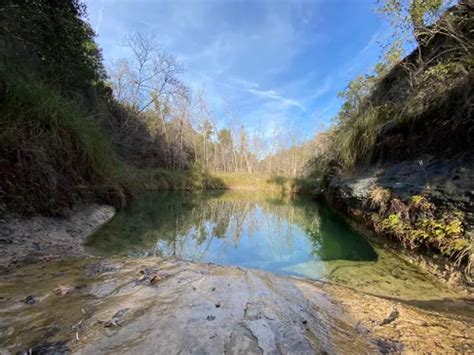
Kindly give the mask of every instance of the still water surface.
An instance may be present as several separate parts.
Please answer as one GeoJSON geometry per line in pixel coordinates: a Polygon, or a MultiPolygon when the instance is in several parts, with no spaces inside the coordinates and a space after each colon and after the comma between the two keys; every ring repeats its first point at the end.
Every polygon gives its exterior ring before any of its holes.
{"type": "Polygon", "coordinates": [[[231,265],[336,282],[368,292],[407,299],[428,299],[450,297],[450,292],[444,289],[427,275],[387,251],[373,246],[351,229],[336,215],[325,206],[308,198],[301,198],[294,200],[253,192],[195,193],[151,193],[135,202],[125,210],[120,211],[114,219],[89,238],[86,246],[89,252],[96,255],[109,256],[117,255],[134,257],[151,256],[172,256],[186,260],[231,265]]]}

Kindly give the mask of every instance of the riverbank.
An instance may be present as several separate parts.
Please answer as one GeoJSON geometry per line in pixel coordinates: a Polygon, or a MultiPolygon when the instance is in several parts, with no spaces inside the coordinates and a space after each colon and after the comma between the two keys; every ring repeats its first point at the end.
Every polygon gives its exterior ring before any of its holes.
{"type": "Polygon", "coordinates": [[[423,310],[395,301],[372,296],[340,286],[251,270],[207,264],[198,264],[162,258],[130,259],[87,259],[53,261],[24,267],[1,278],[0,342],[5,352],[52,350],[87,353],[162,353],[199,352],[213,354],[228,352],[266,353],[323,352],[329,353],[402,352],[468,352],[474,349],[474,323],[471,317],[423,310]]]}
{"type": "Polygon", "coordinates": [[[474,216],[472,212],[472,183],[474,175],[474,162],[470,156],[460,156],[454,159],[444,159],[427,158],[423,161],[411,160],[376,165],[349,175],[338,175],[333,178],[324,194],[325,200],[354,228],[373,242],[396,251],[399,256],[431,273],[450,287],[473,291],[474,265],[469,245],[472,244],[474,216]]]}
{"type": "MultiPolygon", "coordinates": [[[[62,209],[60,216],[50,217],[36,214],[32,217],[25,216],[15,213],[2,214],[0,220],[0,271],[4,272],[15,267],[45,259],[65,258],[85,255],[83,244],[86,238],[102,225],[108,222],[115,214],[116,209],[112,206],[99,204],[83,204],[76,205],[73,209],[62,209]]],[[[205,190],[214,191],[236,190],[251,191],[265,191],[271,194],[280,193],[289,194],[285,187],[279,185],[268,177],[245,174],[236,175],[232,174],[209,174],[197,171],[175,172],[162,169],[154,169],[144,170],[132,169],[134,185],[132,189],[135,199],[148,192],[157,191],[201,191],[205,190]]],[[[129,201],[122,204],[124,208],[129,201]]]]}
{"type": "MultiPolygon", "coordinates": [[[[84,238],[102,223],[106,223],[115,211],[109,207],[96,205],[79,209],[66,219],[37,217],[30,220],[15,219],[16,226],[23,227],[15,233],[24,244],[9,272],[0,276],[0,346],[0,353],[55,351],[59,352],[104,353],[159,353],[202,352],[206,353],[241,352],[251,353],[272,352],[291,353],[297,351],[313,353],[420,352],[468,352],[474,350],[474,313],[471,301],[463,294],[453,292],[440,297],[431,294],[421,275],[403,273],[399,264],[390,264],[391,257],[378,249],[378,262],[337,262],[327,269],[334,281],[318,281],[235,267],[181,261],[174,258],[85,257],[84,238]],[[408,285],[409,293],[402,292],[406,277],[415,277],[416,285],[408,285]],[[37,235],[45,246],[39,249],[31,243],[37,235]],[[384,269],[394,269],[393,278],[384,269]],[[373,275],[364,280],[364,273],[373,275]]],[[[218,209],[225,210],[222,201],[231,200],[244,192],[228,192],[231,196],[223,197],[218,209]]],[[[317,267],[302,262],[295,270],[304,275],[305,268],[317,267]]],[[[152,222],[162,227],[161,220],[150,211],[152,222]]],[[[134,244],[141,240],[140,229],[133,232],[134,244]]],[[[15,255],[15,249],[5,250],[1,255],[15,255]]],[[[158,208],[168,210],[170,206],[161,203],[158,208]]],[[[306,208],[309,216],[314,219],[314,214],[306,208]]],[[[138,219],[135,225],[144,225],[138,219]]]]}
{"type": "Polygon", "coordinates": [[[36,262],[45,259],[65,258],[84,255],[83,244],[86,238],[102,225],[110,220],[115,214],[115,207],[93,204],[77,206],[68,212],[66,217],[49,217],[37,216],[29,218],[11,214],[3,217],[0,221],[0,271],[2,272],[24,264],[36,262]]]}
{"type": "MultiPolygon", "coordinates": [[[[85,255],[83,243],[88,235],[112,218],[114,214],[114,208],[103,205],[82,205],[66,213],[67,217],[46,217],[36,216],[32,218],[21,217],[17,215],[8,215],[0,221],[2,231],[0,235],[0,270],[4,271],[29,263],[44,259],[85,255]]],[[[354,214],[354,206],[368,207],[367,199],[371,190],[370,184],[375,179],[365,179],[370,183],[362,185],[355,177],[352,185],[345,181],[326,194],[326,202],[355,230],[383,251],[383,255],[394,254],[418,268],[429,273],[449,288],[471,296],[473,291],[464,281],[462,268],[445,258],[437,258],[404,248],[400,243],[385,236],[381,233],[374,232],[363,218],[354,214]]],[[[218,181],[216,194],[221,195],[227,190],[237,193],[254,193],[261,191],[266,198],[269,196],[290,198],[295,196],[284,186],[290,184],[290,180],[282,181],[283,187],[276,184],[276,178],[243,174],[236,176],[232,174],[209,174],[206,181],[218,181]]],[[[190,180],[171,172],[160,171],[160,178],[152,174],[149,175],[150,180],[161,181],[174,180],[174,189],[187,191],[189,184],[178,185],[180,181],[186,182],[190,180]]],[[[150,185],[145,191],[161,190],[167,187],[150,185]]],[[[298,270],[302,274],[307,273],[306,266],[302,265],[298,270]]],[[[330,274],[336,277],[341,277],[338,271],[330,274]]],[[[389,264],[396,262],[389,257],[389,264]]],[[[355,208],[355,212],[363,210],[355,208]]]]}
{"type": "Polygon", "coordinates": [[[227,189],[233,190],[256,191],[265,191],[275,193],[279,193],[287,195],[290,195],[294,193],[294,179],[282,176],[269,176],[256,174],[242,173],[219,173],[212,173],[216,178],[222,181],[225,185],[227,189]]]}

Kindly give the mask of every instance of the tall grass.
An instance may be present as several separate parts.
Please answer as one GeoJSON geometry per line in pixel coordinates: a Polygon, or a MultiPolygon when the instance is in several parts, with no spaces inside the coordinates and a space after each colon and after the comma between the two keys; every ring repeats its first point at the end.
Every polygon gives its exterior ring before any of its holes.
{"type": "Polygon", "coordinates": [[[101,123],[80,104],[66,98],[58,90],[39,78],[31,77],[27,79],[0,68],[0,213],[13,210],[25,214],[43,214],[62,215],[74,204],[80,201],[95,200],[121,206],[125,204],[128,196],[139,194],[147,190],[187,190],[222,189],[226,187],[223,181],[197,169],[187,171],[175,172],[153,168],[141,169],[127,164],[119,158],[109,136],[102,128],[101,123]]]}
{"type": "Polygon", "coordinates": [[[78,198],[88,193],[86,186],[115,185],[114,174],[117,168],[117,163],[111,142],[100,128],[99,123],[88,117],[79,105],[63,97],[58,90],[33,77],[27,79],[0,69],[0,157],[1,161],[0,182],[0,197],[4,207],[29,212],[41,212],[55,214],[60,214],[78,198]]]}
{"type": "Polygon", "coordinates": [[[193,169],[181,171],[172,171],[160,168],[139,168],[132,166],[123,164],[120,169],[118,180],[133,194],[139,194],[145,191],[156,190],[183,190],[187,191],[196,190],[220,190],[228,187],[225,181],[218,176],[210,174],[198,169],[193,169]]]}
{"type": "Polygon", "coordinates": [[[335,136],[333,146],[335,150],[336,157],[348,168],[352,168],[358,164],[370,162],[371,157],[371,153],[375,144],[378,130],[382,122],[382,118],[379,109],[369,106],[362,111],[355,117],[348,122],[341,124],[335,136]]]}

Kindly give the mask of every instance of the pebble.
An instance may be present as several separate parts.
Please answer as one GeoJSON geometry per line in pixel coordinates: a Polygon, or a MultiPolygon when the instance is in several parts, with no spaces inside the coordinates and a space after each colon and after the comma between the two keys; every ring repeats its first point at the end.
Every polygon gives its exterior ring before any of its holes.
{"type": "Polygon", "coordinates": [[[29,295],[25,298],[24,303],[25,303],[29,305],[32,305],[37,303],[39,301],[34,297],[36,296],[30,295],[29,295]]]}

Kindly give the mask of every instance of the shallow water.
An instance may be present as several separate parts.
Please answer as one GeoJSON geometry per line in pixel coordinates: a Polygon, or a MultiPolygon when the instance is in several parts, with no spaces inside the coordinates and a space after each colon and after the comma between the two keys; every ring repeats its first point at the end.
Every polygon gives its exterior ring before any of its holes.
{"type": "Polygon", "coordinates": [[[393,353],[402,348],[408,353],[471,353],[474,347],[473,318],[466,312],[457,315],[452,312],[426,312],[399,302],[372,296],[340,286],[297,278],[279,277],[270,273],[205,264],[184,262],[165,258],[92,258],[82,257],[77,259],[57,260],[22,266],[13,273],[0,276],[0,354],[31,353],[129,354],[226,353],[326,353],[330,354],[393,353]],[[395,309],[399,310],[399,317],[393,322],[383,326],[384,321],[395,309]],[[60,285],[67,286],[70,292],[59,296],[55,290],[60,285]]]}
{"type": "Polygon", "coordinates": [[[253,192],[197,193],[151,193],[136,201],[88,239],[86,246],[88,252],[95,255],[140,257],[147,256],[170,256],[197,262],[211,262],[224,265],[231,265],[340,283],[365,292],[407,300],[432,300],[455,297],[452,292],[444,288],[426,274],[387,251],[373,246],[350,228],[335,214],[325,206],[308,198],[289,199],[253,192]]]}
{"type": "Polygon", "coordinates": [[[63,353],[67,351],[84,354],[111,353],[256,353],[262,350],[266,353],[376,353],[403,347],[409,352],[430,352],[435,345],[439,353],[472,352],[474,307],[460,295],[452,293],[413,266],[406,263],[388,251],[371,245],[323,205],[307,199],[290,200],[263,194],[227,192],[218,194],[187,194],[169,193],[149,194],[120,213],[88,240],[87,251],[97,255],[119,257],[52,260],[24,266],[0,277],[0,353],[63,353]],[[196,261],[242,266],[234,268],[155,257],[163,255],[196,261]],[[314,282],[299,278],[280,277],[267,272],[248,271],[252,268],[326,281],[314,282]],[[395,308],[399,317],[388,325],[382,325],[395,308]],[[58,293],[57,288],[69,290],[64,294],[58,293]],[[426,312],[419,307],[443,312],[426,312]],[[366,293],[385,296],[374,297],[366,293]]]}

